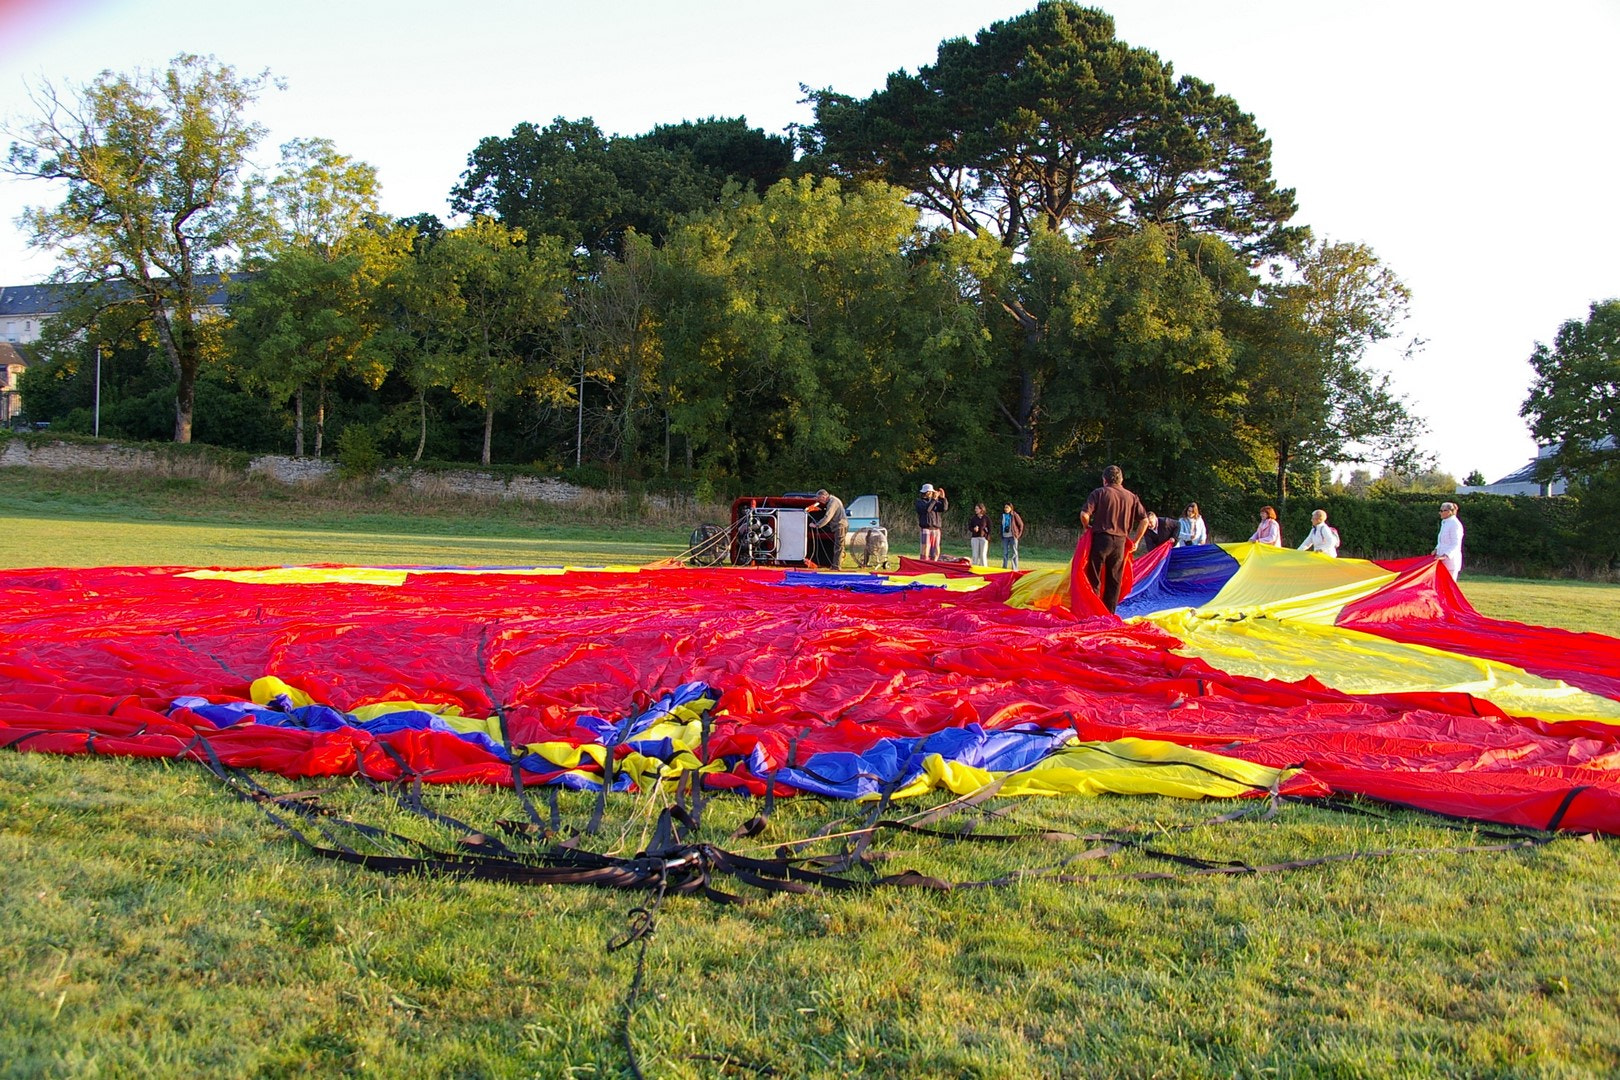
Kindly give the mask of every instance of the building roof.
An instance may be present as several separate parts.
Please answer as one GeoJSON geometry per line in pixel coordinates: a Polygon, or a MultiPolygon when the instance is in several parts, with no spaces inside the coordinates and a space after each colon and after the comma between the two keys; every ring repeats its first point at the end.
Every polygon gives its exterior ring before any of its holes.
{"type": "Polygon", "coordinates": [[[84,286],[48,284],[42,284],[0,287],[0,316],[19,317],[29,315],[36,316],[58,313],[84,286]]]}
{"type": "Polygon", "coordinates": [[[1528,483],[1533,484],[1538,482],[1536,473],[1538,465],[1538,461],[1531,461],[1520,469],[1494,482],[1491,486],[1528,483]]]}
{"type": "Polygon", "coordinates": [[[29,362],[25,354],[13,344],[9,342],[0,342],[0,367],[7,367],[16,366],[27,367],[29,362]]]}
{"type": "MultiPolygon", "coordinates": [[[[60,312],[82,296],[87,289],[93,288],[95,283],[40,283],[40,284],[0,287],[0,317],[49,316],[60,312]]],[[[226,289],[219,274],[197,275],[197,282],[209,289],[204,304],[223,307],[229,303],[226,289]]],[[[120,291],[127,290],[127,286],[113,282],[114,288],[120,291]]],[[[250,275],[236,274],[232,278],[243,279],[250,275]]]]}
{"type": "MultiPolygon", "coordinates": [[[[1538,468],[1544,468],[1550,459],[1556,457],[1562,447],[1562,443],[1549,443],[1538,446],[1537,457],[1519,469],[1484,487],[1471,488],[1470,490],[1486,490],[1499,488],[1505,485],[1541,485],[1548,482],[1538,478],[1538,468]]],[[[1590,442],[1590,450],[1614,450],[1617,442],[1612,435],[1590,442]]],[[[1557,481],[1564,479],[1563,474],[1553,470],[1549,475],[1550,480],[1557,481]]]]}

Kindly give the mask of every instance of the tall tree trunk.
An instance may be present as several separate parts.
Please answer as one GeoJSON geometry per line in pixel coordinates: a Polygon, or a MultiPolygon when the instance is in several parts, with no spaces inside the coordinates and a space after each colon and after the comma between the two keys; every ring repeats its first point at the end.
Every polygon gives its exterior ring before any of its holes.
{"type": "Polygon", "coordinates": [[[491,462],[491,438],[495,408],[492,401],[486,408],[481,461],[483,465],[488,466],[491,462]]]}
{"type": "MultiPolygon", "coordinates": [[[[187,329],[176,336],[172,322],[161,297],[149,293],[146,301],[162,347],[168,358],[177,383],[175,410],[174,442],[187,444],[191,441],[196,379],[199,360],[196,343],[187,329]]],[[[190,320],[190,306],[181,305],[176,311],[177,317],[190,320]]]]}
{"type": "Polygon", "coordinates": [[[322,457],[324,438],[325,400],[325,383],[323,379],[318,385],[315,438],[315,457],[318,462],[322,457]]]}
{"type": "Polygon", "coordinates": [[[300,385],[295,392],[295,458],[303,458],[305,453],[305,426],[304,393],[303,389],[300,385]]]}
{"type": "Polygon", "coordinates": [[[194,405],[195,387],[194,381],[182,381],[176,400],[174,438],[174,442],[190,444],[192,438],[192,418],[194,405]]]}
{"type": "Polygon", "coordinates": [[[1286,507],[1287,485],[1286,477],[1288,464],[1290,459],[1287,446],[1280,446],[1278,450],[1278,464],[1276,478],[1277,506],[1279,517],[1281,516],[1286,507]]]}
{"type": "Polygon", "coordinates": [[[1044,336],[1044,329],[1039,319],[1015,298],[1002,301],[1002,308],[1015,319],[1024,334],[1020,359],[1020,382],[1017,403],[1011,416],[1016,432],[1015,453],[1026,459],[1033,459],[1037,445],[1037,421],[1040,404],[1040,382],[1033,366],[1044,336]]]}
{"type": "Polygon", "coordinates": [[[1019,396],[1015,414],[1017,433],[1016,454],[1025,459],[1033,459],[1036,451],[1036,416],[1039,406],[1038,384],[1032,371],[1025,365],[1020,374],[1019,396]]]}
{"type": "Polygon", "coordinates": [[[626,380],[623,414],[621,418],[621,459],[627,474],[634,466],[634,460],[639,448],[639,433],[634,418],[639,386],[639,376],[632,376],[626,380]]]}
{"type": "Polygon", "coordinates": [[[419,389],[418,393],[419,413],[419,442],[412,462],[420,462],[425,450],[427,435],[427,422],[425,400],[425,389],[419,389]]]}

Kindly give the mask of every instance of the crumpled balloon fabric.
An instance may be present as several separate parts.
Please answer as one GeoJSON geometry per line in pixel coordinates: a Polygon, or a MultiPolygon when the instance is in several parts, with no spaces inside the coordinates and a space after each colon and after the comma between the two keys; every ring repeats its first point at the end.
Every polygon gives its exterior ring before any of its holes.
{"type": "Polygon", "coordinates": [[[891,576],[759,569],[366,567],[21,569],[0,571],[0,745],[14,750],[198,758],[295,777],[335,776],[641,790],[694,774],[707,788],[865,799],[997,788],[1004,795],[1156,794],[1190,798],[1353,794],[1457,816],[1522,826],[1620,833],[1620,640],[1482,617],[1433,558],[1380,563],[1241,544],[1159,549],[1134,563],[1131,589],[1113,617],[1067,572],[983,573],[948,577],[915,559],[891,576]]]}

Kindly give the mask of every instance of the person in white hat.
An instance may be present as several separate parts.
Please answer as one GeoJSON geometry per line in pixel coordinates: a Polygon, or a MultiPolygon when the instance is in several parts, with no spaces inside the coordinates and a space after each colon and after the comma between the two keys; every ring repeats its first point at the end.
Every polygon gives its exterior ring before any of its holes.
{"type": "Polygon", "coordinates": [[[949,508],[944,488],[936,488],[930,483],[924,483],[915,504],[920,536],[920,559],[939,559],[943,526],[942,515],[949,508]]]}

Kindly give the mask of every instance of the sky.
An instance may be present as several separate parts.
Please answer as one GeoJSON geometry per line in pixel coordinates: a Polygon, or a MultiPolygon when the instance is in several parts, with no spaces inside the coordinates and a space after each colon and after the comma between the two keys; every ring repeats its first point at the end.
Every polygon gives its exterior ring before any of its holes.
{"type": "MultiPolygon", "coordinates": [[[[1532,376],[1528,357],[1568,319],[1584,320],[1591,303],[1620,296],[1620,139],[1614,138],[1620,107],[1620,0],[1548,0],[1536,5],[1479,0],[1098,0],[1115,19],[1117,36],[1230,94],[1272,138],[1274,179],[1297,192],[1300,222],[1322,239],[1367,244],[1413,291],[1400,343],[1424,342],[1412,359],[1392,343],[1370,356],[1429,426],[1423,447],[1458,480],[1477,468],[1493,481],[1530,460],[1536,447],[1519,412],[1532,376]]],[[[270,129],[257,158],[272,169],[281,141],[318,136],[379,169],[386,212],[450,216],[446,199],[480,137],[507,135],[518,122],[590,117],[608,134],[638,135],[661,123],[737,115],[772,134],[812,118],[800,85],[866,96],[893,71],[932,63],[939,43],[1034,8],[1034,0],[829,0],[794,5],[746,0],[492,0],[460,5],[412,0],[283,0],[273,5],[229,5],[188,0],[0,0],[0,120],[14,128],[35,113],[29,90],[47,80],[62,89],[86,84],[103,70],[161,69],[180,51],[214,56],[246,75],[268,69],[286,88],[267,92],[251,114],[270,129]]],[[[60,201],[50,184],[0,177],[0,285],[33,284],[55,267],[48,254],[30,250],[13,222],[24,207],[60,201]]]]}

